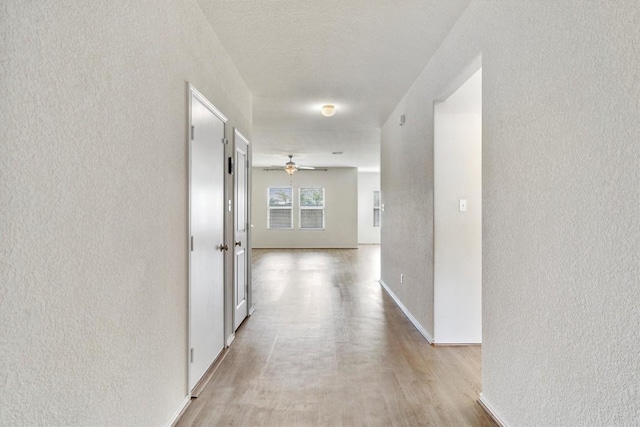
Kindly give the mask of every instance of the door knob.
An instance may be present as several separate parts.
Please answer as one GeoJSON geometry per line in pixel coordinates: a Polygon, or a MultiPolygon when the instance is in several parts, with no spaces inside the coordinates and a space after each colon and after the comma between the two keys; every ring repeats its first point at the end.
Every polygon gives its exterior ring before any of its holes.
{"type": "Polygon", "coordinates": [[[242,242],[240,241],[236,241],[235,244],[236,247],[238,247],[242,245],[242,242]]]}
{"type": "Polygon", "coordinates": [[[218,248],[221,252],[223,251],[227,251],[228,249],[228,245],[224,244],[220,244],[218,248]]]}

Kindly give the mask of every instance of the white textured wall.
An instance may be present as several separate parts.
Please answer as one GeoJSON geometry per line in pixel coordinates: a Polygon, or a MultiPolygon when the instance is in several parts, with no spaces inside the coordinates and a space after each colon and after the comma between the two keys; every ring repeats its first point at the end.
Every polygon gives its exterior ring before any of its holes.
{"type": "Polygon", "coordinates": [[[187,395],[187,140],[187,80],[195,85],[249,137],[251,130],[251,95],[194,1],[70,2],[6,0],[0,7],[1,49],[0,56],[0,326],[0,425],[165,425],[187,395]]]}
{"type": "Polygon", "coordinates": [[[480,70],[444,102],[434,104],[434,333],[433,338],[435,343],[482,343],[482,337],[482,133],[482,78],[480,70]],[[460,213],[460,199],[467,200],[467,210],[460,213]]]}
{"type": "Polygon", "coordinates": [[[357,168],[331,168],[326,171],[300,171],[294,174],[292,179],[283,171],[265,171],[261,168],[252,168],[252,247],[257,248],[357,248],[358,228],[357,222],[358,206],[358,179],[357,168]],[[300,187],[325,187],[325,230],[299,230],[299,217],[298,198],[300,187]],[[293,214],[293,229],[287,230],[267,229],[267,188],[272,187],[288,187],[293,186],[294,209],[293,214]]]}
{"type": "Polygon", "coordinates": [[[380,244],[380,227],[373,227],[373,212],[374,198],[373,191],[380,191],[380,174],[376,172],[358,172],[358,244],[380,244]]]}
{"type": "Polygon", "coordinates": [[[433,102],[448,97],[452,83],[482,53],[483,81],[483,396],[510,426],[636,425],[640,416],[640,309],[640,105],[640,4],[635,0],[620,0],[611,2],[543,1],[512,2],[474,0],[382,129],[382,187],[386,207],[382,237],[382,278],[427,329],[432,332],[433,186],[433,102]],[[400,286],[396,279],[402,270],[411,280],[400,286]],[[405,112],[408,124],[398,127],[396,118],[405,112]]]}

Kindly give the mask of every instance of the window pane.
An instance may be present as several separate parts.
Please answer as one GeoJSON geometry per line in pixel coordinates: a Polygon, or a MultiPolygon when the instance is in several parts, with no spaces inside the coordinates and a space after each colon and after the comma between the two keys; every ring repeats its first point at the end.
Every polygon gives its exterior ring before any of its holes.
{"type": "Polygon", "coordinates": [[[300,228],[322,229],[324,226],[323,222],[324,210],[322,209],[302,209],[300,212],[300,228]]]}
{"type": "Polygon", "coordinates": [[[379,208],[380,206],[380,191],[375,191],[373,192],[374,198],[374,208],[379,208]]]}
{"type": "Polygon", "coordinates": [[[269,188],[268,191],[269,207],[292,207],[292,187],[285,187],[283,188],[269,188]]]}
{"type": "Polygon", "coordinates": [[[300,206],[324,206],[324,188],[300,188],[300,206]]]}
{"type": "Polygon", "coordinates": [[[373,226],[376,227],[380,227],[380,218],[381,220],[380,213],[380,209],[374,208],[373,217],[373,226]]]}
{"type": "Polygon", "coordinates": [[[271,208],[269,211],[269,228],[274,229],[292,229],[292,209],[287,208],[283,209],[271,208]]]}

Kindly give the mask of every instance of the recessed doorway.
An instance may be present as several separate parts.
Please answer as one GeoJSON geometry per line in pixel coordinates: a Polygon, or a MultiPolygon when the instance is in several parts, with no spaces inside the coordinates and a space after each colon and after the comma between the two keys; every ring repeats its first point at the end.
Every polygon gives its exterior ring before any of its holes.
{"type": "Polygon", "coordinates": [[[434,343],[439,344],[474,344],[482,342],[482,68],[476,72],[451,95],[445,101],[435,103],[434,109],[434,343]]]}

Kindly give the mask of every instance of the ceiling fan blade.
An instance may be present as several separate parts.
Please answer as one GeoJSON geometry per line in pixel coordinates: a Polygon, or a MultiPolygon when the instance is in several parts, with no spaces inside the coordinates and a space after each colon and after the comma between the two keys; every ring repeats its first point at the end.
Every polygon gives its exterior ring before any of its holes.
{"type": "Polygon", "coordinates": [[[302,166],[297,166],[298,169],[305,170],[314,170],[315,168],[316,167],[302,166]]]}

